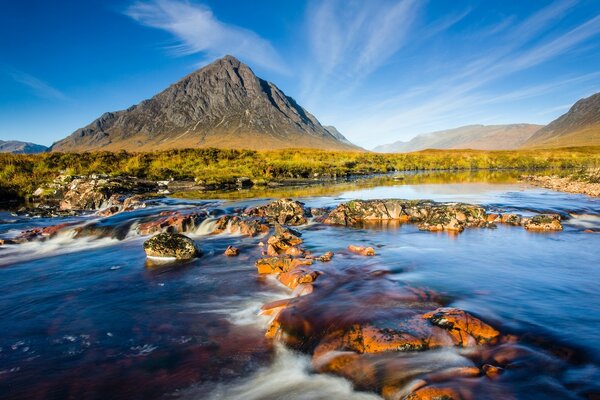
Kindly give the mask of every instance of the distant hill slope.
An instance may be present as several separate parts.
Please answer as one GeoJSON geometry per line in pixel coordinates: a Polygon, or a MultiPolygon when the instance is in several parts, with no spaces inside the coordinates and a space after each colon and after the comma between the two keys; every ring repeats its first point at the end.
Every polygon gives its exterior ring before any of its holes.
{"type": "Polygon", "coordinates": [[[0,140],[0,152],[20,154],[32,154],[44,152],[48,150],[48,147],[28,142],[14,141],[6,141],[0,140]]]}
{"type": "Polygon", "coordinates": [[[65,139],[57,142],[51,147],[51,151],[72,152],[95,150],[125,150],[148,151],[161,149],[207,147],[261,149],[273,149],[297,147],[342,150],[361,150],[346,140],[333,135],[321,125],[319,121],[273,84],[257,77],[250,68],[232,56],[226,56],[190,74],[157,95],[125,110],[116,112],[107,112],[87,126],[76,131],[65,139]]]}
{"type": "Polygon", "coordinates": [[[527,124],[510,124],[508,125],[470,125],[447,130],[439,131],[418,135],[408,142],[398,141],[394,143],[375,147],[373,150],[377,152],[409,152],[427,149],[465,149],[488,150],[509,150],[519,148],[537,131],[542,127],[541,125],[527,124]]]}
{"type": "Polygon", "coordinates": [[[527,148],[560,147],[581,146],[600,145],[600,92],[587,98],[582,99],[578,101],[571,107],[569,111],[547,125],[534,134],[523,146],[527,148]]]}

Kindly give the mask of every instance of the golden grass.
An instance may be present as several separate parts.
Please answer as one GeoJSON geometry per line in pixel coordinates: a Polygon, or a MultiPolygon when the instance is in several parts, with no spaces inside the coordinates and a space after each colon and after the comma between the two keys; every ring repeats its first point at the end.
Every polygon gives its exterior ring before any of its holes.
{"type": "Polygon", "coordinates": [[[3,199],[28,197],[39,185],[52,181],[58,174],[86,175],[93,174],[124,175],[155,180],[176,179],[190,179],[201,180],[208,184],[232,183],[237,177],[245,177],[264,182],[288,179],[310,179],[316,176],[341,176],[384,173],[395,171],[430,170],[531,169],[597,167],[600,163],[600,147],[577,147],[570,148],[539,150],[501,151],[456,150],[427,150],[413,153],[391,154],[293,149],[266,151],[240,150],[228,150],[212,148],[168,150],[142,153],[116,152],[46,153],[31,155],[0,154],[0,195],[3,199]]]}

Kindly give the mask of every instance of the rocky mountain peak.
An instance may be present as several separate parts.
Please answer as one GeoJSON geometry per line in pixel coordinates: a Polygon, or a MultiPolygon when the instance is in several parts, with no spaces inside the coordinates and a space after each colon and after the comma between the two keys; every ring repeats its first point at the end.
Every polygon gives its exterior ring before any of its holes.
{"type": "Polygon", "coordinates": [[[292,98],[286,95],[275,85],[256,76],[251,68],[234,57],[228,55],[188,75],[155,96],[123,111],[105,113],[95,121],[52,146],[53,151],[117,150],[123,149],[149,150],[190,147],[207,147],[263,149],[297,147],[308,147],[328,149],[357,149],[354,145],[333,135],[320,124],[318,120],[304,109],[292,98]]]}

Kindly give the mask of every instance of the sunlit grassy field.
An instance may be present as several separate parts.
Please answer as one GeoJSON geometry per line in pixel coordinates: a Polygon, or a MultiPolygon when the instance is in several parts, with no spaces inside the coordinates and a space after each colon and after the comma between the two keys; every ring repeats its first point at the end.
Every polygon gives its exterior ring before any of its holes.
{"type": "Polygon", "coordinates": [[[155,180],[178,179],[192,179],[209,184],[233,183],[237,177],[248,177],[258,183],[289,179],[305,179],[324,176],[337,177],[401,171],[428,170],[534,169],[565,168],[584,168],[600,166],[600,147],[578,147],[561,149],[504,151],[443,150],[429,150],[412,153],[388,154],[326,151],[297,149],[270,151],[226,150],[213,148],[172,150],[142,153],[116,152],[64,153],[45,153],[33,155],[0,154],[0,193],[3,198],[27,198],[39,185],[52,181],[58,174],[82,175],[97,174],[124,175],[155,180]]]}

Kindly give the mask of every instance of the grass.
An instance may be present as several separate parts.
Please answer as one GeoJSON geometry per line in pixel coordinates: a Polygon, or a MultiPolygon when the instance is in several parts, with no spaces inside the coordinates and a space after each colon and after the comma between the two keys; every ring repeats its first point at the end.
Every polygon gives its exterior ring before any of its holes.
{"type": "Polygon", "coordinates": [[[213,148],[169,150],[143,153],[114,152],[58,153],[45,153],[33,155],[0,154],[0,195],[4,200],[28,198],[41,184],[50,182],[59,174],[82,175],[99,174],[132,176],[154,180],[195,180],[208,185],[230,183],[239,177],[248,177],[258,183],[290,179],[308,179],[316,177],[334,177],[403,171],[430,170],[537,169],[564,168],[587,168],[600,166],[600,147],[578,147],[557,149],[512,151],[438,150],[429,150],[413,153],[389,154],[342,152],[296,149],[270,151],[226,150],[213,148]]]}

